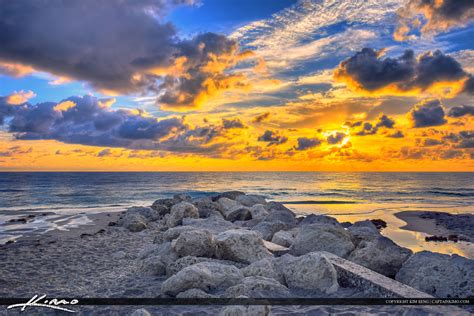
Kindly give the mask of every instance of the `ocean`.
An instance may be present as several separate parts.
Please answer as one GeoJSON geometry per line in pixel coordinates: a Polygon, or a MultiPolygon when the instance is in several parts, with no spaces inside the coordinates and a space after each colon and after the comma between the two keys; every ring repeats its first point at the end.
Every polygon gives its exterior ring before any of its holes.
{"type": "MultiPolygon", "coordinates": [[[[377,173],[323,172],[141,172],[6,172],[0,174],[0,240],[14,239],[31,230],[67,229],[90,223],[86,215],[108,211],[118,211],[134,205],[149,205],[158,198],[169,197],[177,193],[187,193],[194,197],[207,196],[230,190],[239,190],[248,193],[265,195],[270,200],[290,203],[286,205],[299,214],[315,213],[332,215],[342,221],[347,220],[351,221],[377,217],[394,222],[397,228],[390,237],[400,241],[400,229],[403,223],[392,218],[394,213],[404,210],[436,210],[455,213],[474,213],[474,173],[377,173]],[[52,215],[24,224],[10,224],[10,220],[24,214],[48,213],[52,215]]],[[[419,247],[419,235],[414,243],[419,247]]]]}

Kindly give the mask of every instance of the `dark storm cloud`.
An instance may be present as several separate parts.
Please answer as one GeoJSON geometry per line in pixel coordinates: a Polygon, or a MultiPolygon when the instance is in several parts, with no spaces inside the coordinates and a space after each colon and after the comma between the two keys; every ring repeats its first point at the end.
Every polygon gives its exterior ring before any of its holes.
{"type": "Polygon", "coordinates": [[[345,133],[341,132],[337,132],[334,134],[332,134],[327,137],[327,142],[332,145],[338,144],[338,143],[342,142],[347,135],[345,133]]]}
{"type": "Polygon", "coordinates": [[[413,124],[413,127],[421,128],[422,127],[437,126],[445,124],[447,122],[445,118],[445,113],[444,109],[439,100],[425,100],[415,105],[409,114],[413,124]]]}
{"type": "Polygon", "coordinates": [[[392,129],[395,124],[395,120],[386,115],[381,113],[377,119],[375,123],[359,121],[355,122],[346,122],[344,125],[351,128],[356,128],[357,132],[355,134],[359,136],[373,135],[377,133],[380,128],[392,129]]]}
{"type": "MultiPolygon", "coordinates": [[[[383,51],[379,51],[369,48],[366,48],[341,63],[335,73],[335,78],[346,83],[351,86],[364,91],[375,92],[387,88],[400,92],[407,92],[419,90],[424,91],[431,87],[436,83],[441,82],[456,82],[461,80],[468,79],[470,75],[463,70],[461,65],[452,57],[444,54],[438,50],[434,52],[428,52],[416,57],[412,50],[407,50],[400,56],[396,58],[387,57],[383,59],[383,51]]],[[[467,86],[463,90],[468,91],[467,86]]]]}
{"type": "Polygon", "coordinates": [[[314,138],[301,137],[297,139],[298,145],[294,148],[299,151],[303,151],[318,146],[322,143],[320,139],[314,138]]]}
{"type": "Polygon", "coordinates": [[[457,118],[460,117],[467,115],[472,116],[474,116],[474,106],[467,105],[464,105],[460,106],[452,107],[449,111],[448,116],[457,118]]]}
{"type": "Polygon", "coordinates": [[[262,135],[258,137],[258,141],[264,142],[268,142],[269,144],[267,145],[277,145],[285,143],[288,139],[288,138],[282,135],[281,135],[276,131],[266,130],[263,135],[262,135]]]}
{"type": "Polygon", "coordinates": [[[427,139],[423,139],[422,146],[426,147],[435,146],[443,144],[443,142],[441,140],[429,138],[425,138],[427,139]]]}
{"type": "Polygon", "coordinates": [[[395,131],[397,132],[387,135],[387,137],[394,138],[404,138],[404,136],[403,132],[399,131],[395,131]]]}
{"type": "MultiPolygon", "coordinates": [[[[131,149],[156,150],[161,150],[186,153],[186,152],[197,153],[218,154],[223,144],[209,144],[218,137],[224,135],[225,127],[220,125],[216,126],[192,127],[185,123],[183,117],[175,117],[158,120],[152,117],[145,116],[144,112],[121,109],[114,110],[104,106],[104,102],[88,95],[81,97],[71,97],[59,103],[48,102],[33,105],[28,103],[13,106],[7,103],[5,98],[0,98],[0,111],[6,118],[7,128],[17,139],[34,140],[51,139],[67,143],[106,147],[119,147],[131,149]],[[67,103],[67,107],[62,106],[67,103]]],[[[107,151],[100,155],[105,156],[107,151]]]]}
{"type": "Polygon", "coordinates": [[[409,0],[404,7],[399,10],[399,23],[394,35],[395,39],[400,41],[417,38],[413,35],[409,35],[410,32],[421,27],[421,33],[433,34],[442,31],[446,31],[452,28],[463,26],[471,22],[474,17],[474,2],[471,0],[409,0]],[[417,15],[423,15],[425,19],[421,22],[417,15]]]}
{"type": "Polygon", "coordinates": [[[239,119],[237,118],[233,118],[235,119],[224,119],[222,120],[223,124],[223,127],[226,129],[231,129],[235,128],[236,129],[240,129],[245,128],[245,126],[243,122],[239,119]]]}
{"type": "Polygon", "coordinates": [[[270,116],[270,112],[266,112],[266,113],[261,114],[255,117],[252,121],[252,122],[256,123],[260,123],[266,121],[270,116]]]}

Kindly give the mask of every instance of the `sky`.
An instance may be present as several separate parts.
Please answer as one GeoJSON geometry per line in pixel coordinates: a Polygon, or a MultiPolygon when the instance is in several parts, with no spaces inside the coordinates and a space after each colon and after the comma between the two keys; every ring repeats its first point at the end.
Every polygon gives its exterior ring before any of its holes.
{"type": "Polygon", "coordinates": [[[85,0],[77,1],[45,0],[40,2],[25,0],[0,0],[0,171],[474,171],[474,2],[470,0],[261,0],[85,0]]]}

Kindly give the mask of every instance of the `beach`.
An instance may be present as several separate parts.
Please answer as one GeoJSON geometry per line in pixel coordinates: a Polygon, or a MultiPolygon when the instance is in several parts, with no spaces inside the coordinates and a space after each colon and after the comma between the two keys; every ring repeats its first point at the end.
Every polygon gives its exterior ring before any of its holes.
{"type": "MultiPolygon", "coordinates": [[[[95,297],[102,298],[125,297],[204,298],[227,297],[284,297],[329,298],[374,297],[374,293],[366,287],[348,286],[349,282],[342,282],[340,273],[323,253],[325,251],[382,274],[397,284],[407,284],[415,291],[436,297],[444,296],[450,291],[451,297],[469,296],[474,280],[472,272],[473,261],[459,256],[439,255],[426,251],[419,257],[409,249],[399,246],[381,234],[385,228],[377,227],[369,220],[341,224],[334,218],[322,215],[299,216],[282,204],[268,201],[264,197],[232,191],[197,199],[185,194],[158,200],[148,207],[133,207],[121,212],[112,212],[89,216],[90,222],[65,231],[53,230],[36,234],[29,234],[2,246],[0,254],[2,263],[0,297],[31,297],[36,294],[47,293],[49,297],[95,297]],[[438,293],[429,290],[420,278],[424,271],[415,271],[412,265],[425,260],[425,255],[432,264],[442,267],[436,278],[442,281],[451,278],[450,283],[436,285],[438,293]],[[463,285],[461,277],[444,270],[447,262],[468,274],[463,276],[467,283],[463,285]]],[[[273,306],[269,307],[255,306],[255,315],[276,314],[299,312],[327,314],[397,312],[404,311],[427,313],[436,311],[431,307],[359,306],[346,307],[312,306],[273,306]]],[[[192,314],[196,313],[232,315],[241,307],[205,306],[142,306],[152,314],[192,314]]],[[[74,306],[82,313],[89,315],[119,313],[125,315],[131,314],[141,306],[74,306]]],[[[455,309],[456,313],[468,312],[464,309],[455,309]]],[[[409,225],[414,225],[409,218],[409,225]]]]}

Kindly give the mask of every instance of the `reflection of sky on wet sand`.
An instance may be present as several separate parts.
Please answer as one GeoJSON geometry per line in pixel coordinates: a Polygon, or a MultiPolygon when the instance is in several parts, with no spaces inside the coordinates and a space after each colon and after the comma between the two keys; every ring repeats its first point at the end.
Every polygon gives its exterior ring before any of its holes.
{"type": "MultiPolygon", "coordinates": [[[[385,204],[359,203],[361,204],[312,204],[286,205],[299,214],[324,214],[335,217],[339,222],[352,222],[370,219],[384,219],[387,223],[387,228],[382,230],[382,234],[388,237],[401,246],[406,247],[415,252],[426,250],[436,252],[448,254],[458,254],[465,257],[474,258],[474,245],[466,242],[426,242],[424,238],[430,234],[403,229],[402,228],[408,224],[394,215],[399,212],[406,211],[439,211],[449,213],[473,213],[473,206],[467,206],[440,205],[426,204],[421,205],[391,204],[389,205],[385,204]]],[[[428,225],[432,225],[431,221],[422,221],[428,225]]]]}

